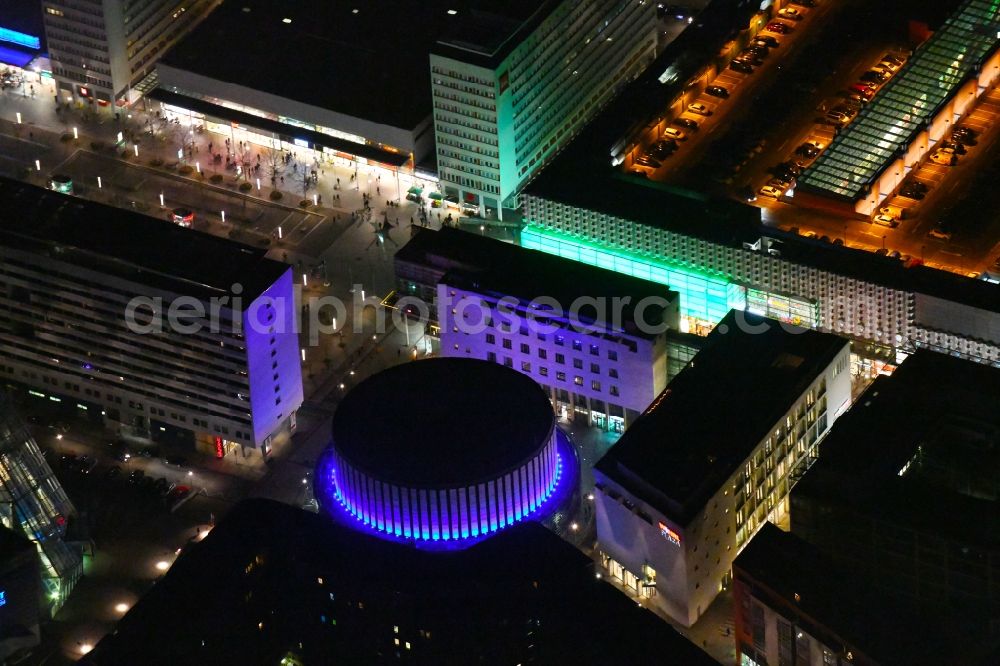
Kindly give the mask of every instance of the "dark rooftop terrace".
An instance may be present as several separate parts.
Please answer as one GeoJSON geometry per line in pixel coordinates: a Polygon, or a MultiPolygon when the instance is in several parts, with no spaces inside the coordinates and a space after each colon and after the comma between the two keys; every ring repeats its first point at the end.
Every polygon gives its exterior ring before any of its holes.
{"type": "Polygon", "coordinates": [[[809,386],[849,342],[835,335],[809,330],[792,333],[790,327],[747,313],[730,311],[706,339],[706,346],[626,432],[614,447],[597,463],[597,469],[683,526],[688,522],[721,487],[809,386]],[[768,324],[764,330],[755,331],[760,324],[768,324]]]}
{"type": "Polygon", "coordinates": [[[167,65],[215,79],[259,90],[329,110],[399,128],[413,129],[432,113],[429,56],[439,38],[496,39],[515,30],[538,6],[526,0],[498,3],[481,0],[367,0],[363,2],[333,2],[329,0],[227,0],[162,59],[167,65]],[[487,33],[471,32],[465,21],[476,20],[487,33]]]}
{"type": "Polygon", "coordinates": [[[853,506],[855,510],[892,524],[903,524],[994,547],[1000,547],[1000,502],[996,498],[1000,444],[1000,369],[924,350],[907,358],[891,377],[879,377],[846,414],[835,423],[823,444],[822,455],[792,492],[793,507],[797,497],[809,497],[853,506]],[[941,475],[934,467],[940,467],[947,471],[941,475]]]}
{"type": "Polygon", "coordinates": [[[243,298],[247,304],[262,293],[289,269],[288,265],[266,258],[266,250],[244,245],[134,212],[113,207],[6,178],[0,177],[0,245],[33,253],[171,293],[205,298],[227,293],[236,282],[243,286],[243,298]]]}
{"type": "Polygon", "coordinates": [[[328,518],[269,500],[254,499],[239,503],[203,542],[193,545],[81,663],[101,665],[170,664],[275,664],[291,650],[306,664],[371,664],[396,662],[391,637],[414,642],[405,657],[410,664],[512,664],[517,640],[526,641],[525,620],[537,617],[530,655],[539,664],[652,664],[670,654],[670,663],[705,666],[716,663],[669,626],[607,584],[594,578],[593,561],[537,523],[521,524],[463,551],[429,552],[394,543],[330,522],[328,518]]]}

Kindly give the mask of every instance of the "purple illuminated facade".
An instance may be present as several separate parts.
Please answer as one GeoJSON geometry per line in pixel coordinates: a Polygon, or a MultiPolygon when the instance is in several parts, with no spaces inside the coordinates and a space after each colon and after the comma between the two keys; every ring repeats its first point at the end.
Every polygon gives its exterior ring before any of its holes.
{"type": "MultiPolygon", "coordinates": [[[[521,404],[522,411],[510,413],[509,421],[496,424],[491,436],[480,437],[467,425],[468,414],[441,421],[436,416],[463,407],[444,397],[439,413],[426,414],[425,423],[434,423],[439,432],[424,440],[421,423],[404,414],[397,420],[383,414],[379,423],[369,421],[360,400],[349,394],[335,416],[333,443],[321,459],[317,472],[316,496],[320,504],[333,516],[356,522],[381,535],[402,540],[456,545],[462,547],[523,520],[544,518],[557,506],[575,480],[575,456],[566,437],[557,429],[545,396],[536,385],[514,371],[476,360],[436,359],[400,366],[384,374],[404,375],[407,368],[445,368],[438,376],[453,383],[490,381],[491,391],[521,404]],[[392,430],[400,426],[411,430],[397,439],[392,430]],[[418,463],[414,452],[426,452],[426,460],[418,463]]],[[[383,383],[377,375],[378,388],[362,385],[355,390],[385,399],[384,387],[408,382],[403,378],[383,383]]],[[[436,395],[435,377],[416,377],[412,383],[424,386],[427,394],[436,395]]],[[[486,404],[463,386],[455,394],[465,394],[469,403],[486,404]]],[[[378,401],[377,405],[398,404],[390,397],[387,402],[378,401]]],[[[432,405],[420,411],[436,411],[432,405]]]]}
{"type": "Polygon", "coordinates": [[[534,513],[555,490],[561,474],[561,461],[558,453],[556,437],[554,433],[535,456],[515,469],[497,477],[476,484],[447,488],[418,488],[386,483],[359,470],[334,451],[335,482],[345,508],[352,514],[379,530],[399,536],[430,540],[462,539],[484,535],[513,524],[534,513]]]}

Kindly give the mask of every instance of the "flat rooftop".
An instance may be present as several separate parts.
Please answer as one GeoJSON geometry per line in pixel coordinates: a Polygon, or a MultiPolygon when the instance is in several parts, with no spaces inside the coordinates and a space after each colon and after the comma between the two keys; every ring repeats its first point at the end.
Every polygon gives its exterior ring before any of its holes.
{"type": "Polygon", "coordinates": [[[374,664],[393,660],[393,625],[398,626],[400,639],[413,643],[406,663],[518,663],[518,643],[527,644],[527,617],[540,620],[529,652],[539,664],[570,663],[583,665],[656,663],[665,654],[687,666],[706,666],[717,663],[650,612],[594,576],[593,561],[538,523],[521,524],[463,551],[430,552],[387,541],[332,522],[326,517],[270,500],[254,499],[239,503],[202,542],[191,546],[81,664],[163,664],[162,655],[169,655],[173,663],[274,665],[291,651],[305,664],[374,664]],[[483,647],[477,655],[450,651],[471,645],[483,647]]]}
{"type": "Polygon", "coordinates": [[[412,130],[432,113],[429,55],[441,38],[450,43],[449,52],[467,52],[475,59],[494,42],[505,42],[540,6],[527,0],[492,3],[485,0],[370,0],[355,3],[324,0],[297,0],[288,3],[271,0],[227,0],[164,57],[164,64],[224,82],[243,86],[307,104],[394,127],[412,130]]]}
{"type": "Polygon", "coordinates": [[[242,284],[244,301],[247,305],[290,269],[287,265],[267,258],[264,250],[182,227],[168,221],[90,201],[0,176],[0,246],[37,254],[121,279],[178,294],[205,298],[228,293],[234,284],[242,284]]]}
{"type": "Polygon", "coordinates": [[[355,467],[382,481],[413,487],[459,487],[498,477],[532,459],[550,440],[554,426],[553,410],[545,394],[530,377],[496,363],[468,358],[432,358],[395,366],[365,379],[340,401],[332,423],[333,447],[355,467]],[[489,386],[488,399],[484,399],[483,388],[489,386]]]}
{"type": "Polygon", "coordinates": [[[830,334],[794,328],[747,313],[730,311],[706,339],[705,346],[596,465],[598,470],[681,525],[686,525],[724,484],[807,388],[849,343],[846,339],[830,334]]]}
{"type": "Polygon", "coordinates": [[[796,535],[783,531],[770,522],[766,522],[734,561],[733,567],[736,580],[751,586],[751,594],[781,613],[794,609],[795,625],[830,647],[840,647],[843,643],[880,663],[904,663],[913,666],[953,662],[955,648],[940,636],[940,626],[930,618],[920,616],[909,607],[873,586],[867,585],[858,573],[837,565],[816,548],[796,535]]]}
{"type": "MultiPolygon", "coordinates": [[[[632,300],[622,306],[623,327],[635,336],[643,334],[632,325],[636,304],[644,298],[660,298],[674,304],[680,296],[662,284],[583,264],[472,233],[445,227],[439,231],[423,229],[395,254],[395,261],[415,264],[437,269],[442,275],[440,281],[448,285],[480,292],[512,296],[526,302],[541,297],[554,298],[567,313],[576,299],[583,297],[587,298],[608,299],[608,312],[612,312],[611,299],[628,297],[632,300]]],[[[585,321],[593,312],[593,308],[582,308],[580,318],[585,321]]],[[[643,315],[651,325],[656,314],[651,308],[643,315]]]]}
{"type": "Polygon", "coordinates": [[[992,0],[965,0],[959,9],[953,14],[919,47],[905,64],[860,112],[855,120],[839,132],[829,146],[805,172],[798,181],[797,187],[854,202],[863,197],[888,166],[900,156],[962,84],[978,72],[984,59],[1000,46],[1000,6],[992,0]]]}
{"type": "Polygon", "coordinates": [[[797,497],[845,504],[884,523],[905,525],[1000,549],[1000,502],[997,497],[1000,475],[1000,369],[924,350],[908,357],[890,377],[879,377],[834,425],[823,443],[822,455],[792,492],[793,512],[797,497]]]}
{"type": "MultiPolygon", "coordinates": [[[[759,5],[734,3],[713,0],[642,75],[628,85],[525,187],[524,194],[616,217],[738,249],[765,236],[783,240],[782,260],[905,291],[921,293],[993,312],[1000,312],[1000,286],[924,266],[905,267],[902,262],[861,249],[838,246],[763,225],[760,209],[739,202],[633,176],[612,165],[612,158],[626,150],[634,136],[661,116],[668,102],[681,92],[688,79],[707,64],[735,31],[746,26],[748,18],[759,5]]],[[[546,220],[526,218],[526,222],[544,226],[546,220]]]]}

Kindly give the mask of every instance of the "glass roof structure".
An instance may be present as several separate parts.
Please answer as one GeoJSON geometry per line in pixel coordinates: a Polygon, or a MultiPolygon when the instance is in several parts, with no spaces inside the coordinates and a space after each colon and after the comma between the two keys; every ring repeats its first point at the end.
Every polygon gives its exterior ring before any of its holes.
{"type": "Polygon", "coordinates": [[[863,197],[882,172],[907,149],[911,142],[962,84],[1000,44],[1000,0],[967,0],[913,55],[895,76],[891,78],[851,124],[844,128],[799,181],[799,185],[813,191],[855,201],[863,197]]]}

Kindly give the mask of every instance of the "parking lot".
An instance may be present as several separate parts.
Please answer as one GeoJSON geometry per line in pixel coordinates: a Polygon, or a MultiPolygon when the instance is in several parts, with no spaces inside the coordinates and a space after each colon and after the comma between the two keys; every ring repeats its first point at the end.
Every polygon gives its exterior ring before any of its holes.
{"type": "Polygon", "coordinates": [[[657,181],[684,184],[690,180],[704,182],[699,164],[707,159],[715,160],[721,149],[729,154],[733,152],[730,142],[719,139],[733,130],[743,134],[748,110],[755,100],[759,99],[777,76],[785,62],[795,58],[795,53],[837,3],[826,3],[815,8],[791,7],[803,18],[775,21],[788,27],[785,34],[766,29],[738,55],[736,61],[707,81],[705,91],[688,101],[680,113],[661,126],[653,142],[636,153],[635,159],[626,162],[625,168],[657,181]]]}

